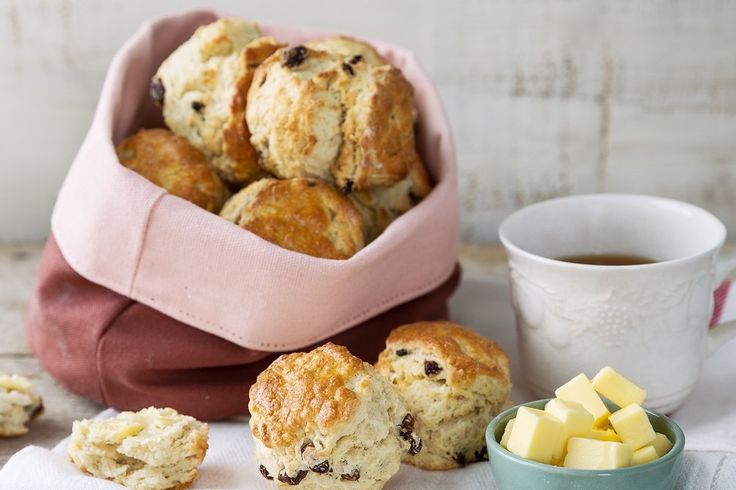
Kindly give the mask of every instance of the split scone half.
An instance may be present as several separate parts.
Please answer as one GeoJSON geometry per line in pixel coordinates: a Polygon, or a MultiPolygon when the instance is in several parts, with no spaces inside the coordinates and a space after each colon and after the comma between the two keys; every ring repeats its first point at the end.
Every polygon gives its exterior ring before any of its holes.
{"type": "Polygon", "coordinates": [[[310,352],[282,355],[260,374],[249,392],[250,427],[255,441],[257,465],[262,476],[282,486],[297,486],[301,489],[380,489],[399,470],[402,455],[419,453],[423,444],[414,431],[414,418],[394,388],[370,365],[353,356],[345,347],[328,343],[310,352]]]}
{"type": "Polygon", "coordinates": [[[131,489],[159,490],[188,488],[199,474],[199,467],[205,456],[208,446],[208,425],[188,416],[182,415],[172,408],[161,409],[150,407],[137,412],[123,412],[111,419],[100,420],[88,419],[74,422],[68,452],[74,464],[85,472],[97,477],[113,481],[131,489]]]}
{"type": "Polygon", "coordinates": [[[0,437],[13,437],[22,435],[28,432],[27,422],[39,415],[43,410],[41,397],[32,391],[30,381],[25,377],[18,375],[0,374],[0,437]]]}
{"type": "Polygon", "coordinates": [[[424,450],[416,455],[406,455],[404,461],[424,469],[445,470],[488,458],[484,432],[488,424],[506,405],[511,386],[508,356],[497,344],[460,325],[450,322],[418,322],[393,329],[387,340],[385,349],[379,356],[376,367],[402,395],[410,412],[416,416],[417,431],[424,444],[424,450]]]}

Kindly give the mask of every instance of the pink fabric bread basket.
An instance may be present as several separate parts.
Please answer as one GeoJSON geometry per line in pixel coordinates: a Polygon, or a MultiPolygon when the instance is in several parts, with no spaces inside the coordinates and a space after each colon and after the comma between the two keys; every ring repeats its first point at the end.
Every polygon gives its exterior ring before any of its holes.
{"type": "MultiPolygon", "coordinates": [[[[195,11],[160,18],[143,25],[115,56],[107,75],[93,123],[60,191],[52,218],[52,230],[26,320],[30,344],[47,369],[70,389],[120,409],[135,409],[150,405],[167,405],[203,418],[219,418],[247,412],[247,388],[261,369],[279,353],[304,349],[335,338],[372,362],[390,329],[403,322],[447,317],[446,301],[457,284],[458,215],[456,165],[449,126],[436,91],[411,52],[375,41],[377,50],[401,70],[415,88],[415,101],[420,115],[417,133],[419,151],[436,183],[430,194],[352,258],[342,261],[315,258],[278,247],[225,220],[173,195],[119,164],[113,146],[141,127],[163,126],[159,111],[148,97],[149,82],[162,60],[200,26],[218,18],[217,12],[195,11]]],[[[263,32],[291,45],[327,34],[299,29],[262,25],[263,32]]]]}

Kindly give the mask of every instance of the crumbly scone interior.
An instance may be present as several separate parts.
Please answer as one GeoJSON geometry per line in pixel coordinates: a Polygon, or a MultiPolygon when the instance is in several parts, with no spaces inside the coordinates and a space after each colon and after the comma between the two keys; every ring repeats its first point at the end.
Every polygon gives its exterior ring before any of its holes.
{"type": "Polygon", "coordinates": [[[243,209],[250,204],[257,195],[259,190],[267,186],[272,179],[265,178],[257,181],[241,189],[226,201],[219,214],[219,216],[235,224],[239,223],[243,209]]]}
{"type": "Polygon", "coordinates": [[[72,461],[82,470],[94,476],[114,481],[129,488],[159,490],[181,487],[193,481],[198,476],[198,468],[204,457],[207,447],[208,426],[190,417],[179,415],[174,409],[162,409],[149,408],[136,412],[123,412],[113,419],[75,421],[68,449],[72,461]]]}
{"type": "Polygon", "coordinates": [[[26,434],[29,430],[26,423],[37,415],[42,409],[41,397],[31,391],[31,382],[23,376],[2,374],[0,378],[0,437],[12,437],[26,434]]]}
{"type": "Polygon", "coordinates": [[[409,409],[417,418],[417,430],[424,444],[424,450],[415,456],[405,455],[404,461],[435,469],[447,469],[487,458],[484,427],[501,409],[506,402],[508,387],[499,379],[481,374],[469,383],[448,383],[448,367],[443,364],[443,360],[431,350],[418,345],[413,345],[402,348],[393,344],[391,353],[384,352],[383,356],[391,356],[390,362],[381,362],[380,370],[400,391],[409,409]]]}

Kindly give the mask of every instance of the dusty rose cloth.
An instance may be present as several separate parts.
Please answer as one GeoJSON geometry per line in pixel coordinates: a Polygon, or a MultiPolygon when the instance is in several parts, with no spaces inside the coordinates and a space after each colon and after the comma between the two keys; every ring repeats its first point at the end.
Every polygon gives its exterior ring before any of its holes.
{"type": "MultiPolygon", "coordinates": [[[[207,420],[245,413],[248,386],[278,352],[307,349],[329,339],[348,346],[355,354],[372,361],[390,329],[404,322],[447,317],[446,301],[457,283],[458,214],[456,164],[449,126],[436,91],[410,52],[375,41],[375,47],[413,83],[419,116],[417,147],[436,183],[430,195],[388,227],[380,237],[347,261],[320,259],[286,250],[168,193],[118,163],[113,145],[139,128],[162,126],[160,113],[148,96],[149,82],[162,60],[198,27],[219,17],[213,11],[193,11],[159,18],[142,26],[116,55],[110,66],[91,128],[63,184],[52,217],[52,231],[41,266],[38,285],[28,311],[27,324],[31,346],[49,371],[72,390],[119,409],[135,409],[152,404],[172,406],[207,420]]],[[[292,28],[263,25],[264,33],[294,45],[325,34],[292,28]]]]}
{"type": "MultiPolygon", "coordinates": [[[[63,184],[52,216],[52,230],[62,254],[73,269],[88,280],[153,308],[173,318],[247,348],[263,351],[281,351],[301,348],[327,338],[440,286],[454,271],[459,236],[456,166],[449,126],[436,91],[411,52],[376,42],[377,49],[404,72],[415,88],[415,100],[419,113],[418,148],[437,184],[430,194],[418,205],[395,221],[381,236],[350,259],[342,261],[315,258],[283,249],[168,193],[118,163],[113,144],[141,127],[161,126],[160,115],[148,96],[149,81],[162,60],[200,25],[216,19],[214,11],[197,11],[162,18],[145,24],[118,52],[110,67],[91,128],[63,184]]],[[[267,25],[263,32],[293,44],[325,34],[267,25]]]]}
{"type": "MultiPolygon", "coordinates": [[[[34,351],[49,372],[72,391],[118,409],[139,409],[150,405],[169,406],[202,419],[216,419],[247,413],[248,390],[255,378],[278,354],[248,349],[175,320],[150,307],[86,280],[72,269],[62,256],[53,235],[49,240],[43,254],[37,286],[28,308],[26,321],[29,341],[34,351]]],[[[333,342],[348,346],[354,354],[369,362],[374,362],[390,330],[400,324],[426,319],[447,319],[447,299],[459,283],[459,268],[436,290],[389,310],[331,338],[333,342]]]]}

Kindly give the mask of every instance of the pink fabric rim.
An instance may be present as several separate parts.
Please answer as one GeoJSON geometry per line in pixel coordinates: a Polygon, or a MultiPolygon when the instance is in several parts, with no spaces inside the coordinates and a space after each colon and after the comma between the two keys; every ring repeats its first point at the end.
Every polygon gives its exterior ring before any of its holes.
{"type": "MultiPolygon", "coordinates": [[[[61,188],[52,218],[52,229],[64,258],[82,277],[149,306],[173,318],[247,348],[270,351],[298,349],[327,338],[384,311],[434,289],[452,274],[458,249],[458,216],[456,164],[449,125],[434,87],[411,52],[375,41],[376,48],[402,71],[415,87],[415,100],[421,117],[417,145],[437,185],[424,201],[394,222],[381,236],[350,259],[343,261],[320,259],[282,249],[222,219],[168,193],[118,163],[113,145],[145,123],[159,117],[147,96],[148,82],[160,62],[198,27],[219,17],[214,11],[201,10],[160,17],[143,25],[114,57],[107,75],[93,122],[61,188]]],[[[279,26],[263,26],[264,33],[293,44],[326,34],[279,26]]]]}

